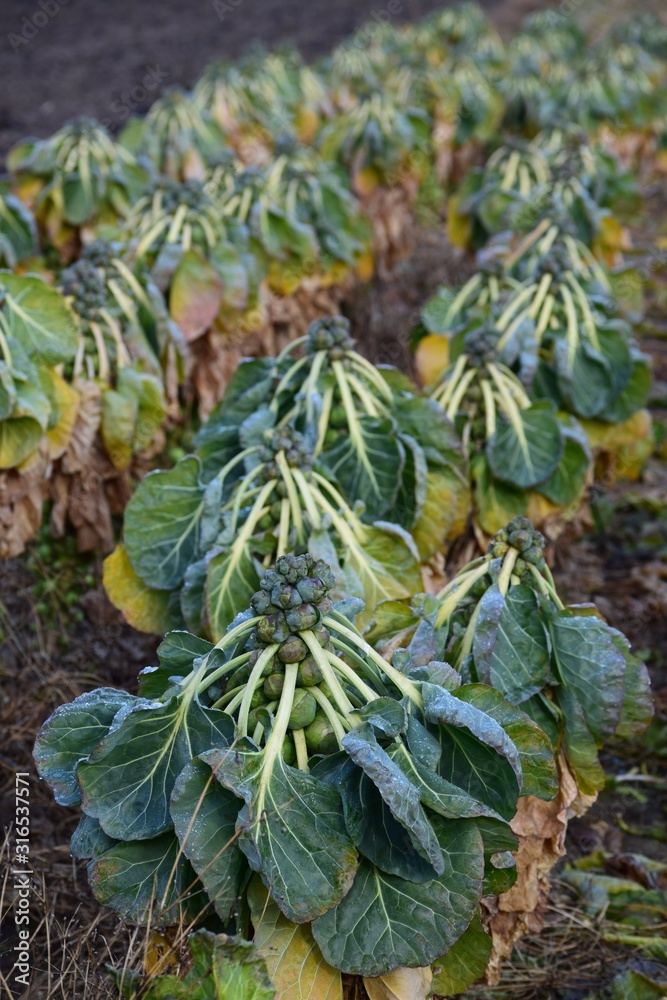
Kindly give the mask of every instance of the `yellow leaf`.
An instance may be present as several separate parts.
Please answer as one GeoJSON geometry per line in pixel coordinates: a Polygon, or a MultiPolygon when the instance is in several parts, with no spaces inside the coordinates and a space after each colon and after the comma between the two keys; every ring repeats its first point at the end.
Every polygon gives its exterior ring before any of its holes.
{"type": "Polygon", "coordinates": [[[47,368],[51,391],[50,395],[53,411],[56,416],[55,424],[47,430],[46,437],[48,442],[50,457],[54,460],[61,457],[67,449],[78,414],[80,397],[78,392],[53,368],[47,368]]]}
{"type": "Polygon", "coordinates": [[[381,184],[381,178],[378,171],[375,167],[369,166],[358,171],[353,179],[353,183],[354,189],[362,196],[369,195],[381,184]]]}
{"type": "Polygon", "coordinates": [[[447,226],[449,240],[455,246],[464,248],[468,248],[472,235],[472,221],[469,215],[460,213],[458,209],[459,203],[459,196],[455,195],[450,198],[448,207],[447,226]]]}
{"type": "Polygon", "coordinates": [[[429,334],[419,341],[415,354],[415,364],[419,378],[423,385],[432,385],[449,364],[449,338],[435,334],[429,334]]]}
{"type": "Polygon", "coordinates": [[[170,626],[168,608],[169,592],[155,590],[147,587],[134,571],[123,545],[119,544],[103,562],[103,583],[110,600],[122,613],[129,624],[140,631],[161,634],[169,630],[170,626]]]}
{"type": "Polygon", "coordinates": [[[356,273],[360,281],[367,282],[371,280],[375,271],[375,261],[373,251],[369,248],[359,257],[356,263],[356,273]]]}
{"type": "Polygon", "coordinates": [[[363,983],[370,1000],[424,1000],[428,997],[433,976],[430,966],[420,968],[399,968],[387,975],[374,978],[364,978],[363,983]]]}
{"type": "Polygon", "coordinates": [[[343,994],[341,973],[325,962],[307,924],[294,924],[287,919],[270,899],[266,890],[259,877],[255,877],[250,885],[248,896],[255,932],[254,943],[259,953],[265,960],[270,977],[276,989],[276,1000],[342,1000],[343,994]]]}

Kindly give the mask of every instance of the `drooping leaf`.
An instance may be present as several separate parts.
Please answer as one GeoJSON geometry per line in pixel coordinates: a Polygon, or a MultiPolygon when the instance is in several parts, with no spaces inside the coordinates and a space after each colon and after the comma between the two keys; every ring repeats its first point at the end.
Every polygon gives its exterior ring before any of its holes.
{"type": "Polygon", "coordinates": [[[238,817],[239,843],[253,869],[259,872],[274,901],[289,919],[298,923],[309,921],[337,903],[348,890],[356,871],[357,855],[345,827],[341,798],[336,790],[311,776],[286,764],[281,756],[268,758],[265,753],[239,750],[232,754],[216,750],[201,756],[212,769],[220,782],[246,802],[238,817]]]}
{"type": "Polygon", "coordinates": [[[176,778],[193,757],[216,746],[227,746],[234,740],[233,723],[230,717],[219,710],[203,708],[187,694],[172,697],[163,704],[153,703],[132,712],[98,744],[87,760],[79,765],[78,775],[82,790],[84,811],[98,819],[107,835],[121,839],[143,839],[157,836],[171,826],[169,800],[176,778]]]}
{"type": "Polygon", "coordinates": [[[70,843],[70,852],[74,858],[88,860],[109,850],[117,841],[107,836],[101,828],[98,821],[88,816],[84,812],[72,836],[70,843]]]}
{"type": "Polygon", "coordinates": [[[141,631],[157,634],[163,633],[177,624],[173,619],[170,592],[149,588],[136,573],[131,564],[124,546],[120,543],[104,561],[103,568],[103,583],[108,596],[112,603],[121,610],[127,622],[135,628],[141,631]]]}
{"type": "Polygon", "coordinates": [[[517,748],[522,770],[521,795],[534,795],[549,802],[558,792],[558,774],[552,749],[548,737],[531,718],[504,698],[500,692],[493,687],[483,684],[462,685],[456,692],[457,697],[483,711],[499,723],[517,748]]]}
{"type": "Polygon", "coordinates": [[[473,706],[467,704],[446,690],[427,683],[422,683],[425,719],[429,722],[437,724],[438,728],[434,735],[438,738],[442,748],[439,770],[443,778],[490,806],[504,818],[511,819],[516,811],[516,800],[522,777],[518,751],[499,723],[473,706]]]}
{"type": "Polygon", "coordinates": [[[597,744],[587,725],[585,714],[577,698],[575,691],[564,686],[558,691],[558,703],[563,714],[564,731],[563,736],[564,751],[569,764],[576,777],[579,788],[584,794],[593,794],[605,787],[605,774],[598,757],[597,744]]]}
{"type": "Polygon", "coordinates": [[[238,845],[236,835],[236,820],[240,804],[236,796],[216,781],[209,767],[200,760],[194,760],[187,764],[176,780],[171,798],[170,812],[182,851],[200,878],[206,892],[221,920],[226,923],[234,912],[247,868],[247,862],[238,845]]]}
{"type": "Polygon", "coordinates": [[[529,586],[512,586],[504,597],[495,583],[485,592],[480,601],[473,642],[473,651],[475,670],[479,679],[495,688],[515,705],[543,689],[549,677],[550,663],[547,636],[539,615],[537,599],[529,586]]]}
{"type": "Polygon", "coordinates": [[[9,335],[16,338],[29,354],[34,354],[48,364],[58,364],[74,358],[79,342],[79,334],[73,314],[62,295],[40,278],[32,276],[18,276],[3,271],[0,275],[0,289],[5,289],[4,311],[7,321],[9,335]]]}
{"type": "Polygon", "coordinates": [[[141,483],[125,510],[124,543],[129,558],[136,573],[151,587],[168,590],[181,584],[186,567],[213,542],[219,523],[219,491],[211,484],[203,486],[200,479],[201,465],[197,456],[189,456],[181,460],[172,470],[151,472],[141,483]]]}
{"type": "Polygon", "coordinates": [[[483,976],[492,950],[492,940],[483,928],[479,916],[476,916],[468,928],[454,944],[450,950],[433,964],[433,977],[431,988],[434,995],[450,996],[465,992],[470,985],[483,976]]]}
{"type": "Polygon", "coordinates": [[[75,805],[82,800],[76,777],[76,766],[79,761],[87,757],[108,732],[118,711],[137,702],[136,697],[124,691],[108,688],[101,688],[83,694],[69,704],[59,707],[43,725],[37,737],[33,753],[39,774],[52,788],[56,801],[62,805],[75,805]]]}
{"type": "Polygon", "coordinates": [[[124,921],[137,925],[172,925],[188,919],[188,910],[198,912],[207,904],[197,884],[193,870],[180,852],[178,841],[171,831],[150,839],[117,843],[106,852],[92,859],[88,866],[89,881],[96,899],[104,905],[111,906],[124,921]]]}
{"type": "Polygon", "coordinates": [[[43,432],[41,425],[37,420],[29,416],[20,416],[0,421],[0,469],[8,469],[17,467],[36,450],[42,440],[43,432]]]}
{"type": "Polygon", "coordinates": [[[445,872],[430,882],[416,883],[383,873],[363,858],[352,887],[339,904],[314,921],[311,930],[326,960],[344,972],[377,977],[401,966],[423,966],[445,953],[469,925],[481,894],[483,870],[483,853],[481,837],[473,821],[448,821],[434,816],[433,823],[445,861],[445,872]]]}
{"type": "Polygon", "coordinates": [[[546,401],[533,404],[530,408],[518,411],[516,420],[506,419],[487,443],[486,454],[492,472],[495,477],[520,488],[530,488],[547,479],[559,463],[564,446],[559,427],[552,405],[546,401]]]}
{"type": "Polygon", "coordinates": [[[598,744],[613,734],[620,720],[625,686],[625,658],[614,642],[614,632],[599,618],[550,614],[547,624],[552,644],[552,658],[562,685],[573,691],[583,711],[587,726],[598,744]]]}
{"type": "Polygon", "coordinates": [[[343,994],[341,973],[325,962],[308,924],[295,924],[288,920],[271,900],[266,889],[259,878],[255,877],[249,886],[248,895],[254,930],[254,946],[266,962],[268,971],[280,1000],[342,1000],[343,994]]]}
{"type": "Polygon", "coordinates": [[[198,248],[191,248],[184,253],[172,278],[170,286],[169,305],[170,315],[182,331],[187,341],[192,342],[206,332],[212,325],[219,311],[223,301],[223,283],[217,271],[198,248]]]}
{"type": "Polygon", "coordinates": [[[571,416],[567,419],[558,417],[564,442],[563,453],[558,465],[547,479],[539,485],[539,492],[553,502],[561,506],[565,506],[575,501],[583,490],[591,463],[591,453],[585,433],[579,424],[571,416]]]}

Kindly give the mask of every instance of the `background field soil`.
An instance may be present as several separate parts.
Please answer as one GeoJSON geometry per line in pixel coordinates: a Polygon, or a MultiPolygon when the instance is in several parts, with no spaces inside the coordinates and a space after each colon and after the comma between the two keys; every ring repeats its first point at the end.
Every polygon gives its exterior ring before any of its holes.
{"type": "MultiPolygon", "coordinates": [[[[153,78],[160,77],[160,87],[193,84],[207,62],[215,58],[237,59],[253,42],[270,46],[293,41],[309,60],[325,54],[344,37],[354,33],[374,14],[387,16],[387,0],[231,0],[186,0],[60,0],[63,4],[42,28],[26,27],[26,21],[42,10],[38,0],[2,0],[0,9],[0,155],[4,156],[11,145],[27,135],[41,137],[50,134],[72,116],[86,114],[105,120],[113,131],[119,129],[128,115],[128,104],[137,113],[145,112],[159,89],[139,90],[149,70],[157,70],[153,78]],[[21,33],[35,35],[24,42],[21,33]]],[[[551,5],[543,0],[480,0],[504,33],[510,33],[527,12],[551,5]]],[[[444,5],[442,0],[395,0],[391,8],[400,7],[399,20],[415,20],[444,5]]],[[[48,10],[55,10],[59,0],[40,0],[48,10]]]]}

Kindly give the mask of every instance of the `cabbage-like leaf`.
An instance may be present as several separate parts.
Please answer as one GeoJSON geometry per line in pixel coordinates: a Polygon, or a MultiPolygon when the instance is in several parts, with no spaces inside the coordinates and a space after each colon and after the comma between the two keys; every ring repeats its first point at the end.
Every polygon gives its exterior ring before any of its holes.
{"type": "Polygon", "coordinates": [[[558,422],[552,405],[548,402],[539,402],[524,410],[517,410],[514,418],[507,418],[502,421],[492,438],[487,442],[486,453],[493,476],[521,488],[530,488],[543,481],[554,471],[560,460],[564,446],[558,422]]]}
{"type": "Polygon", "coordinates": [[[189,564],[203,554],[214,539],[219,525],[219,505],[220,491],[217,479],[205,487],[201,481],[201,463],[195,455],[182,459],[172,470],[151,472],[141,483],[125,511],[124,543],[129,558],[137,574],[150,586],[157,589],[169,590],[179,585],[189,564]]]}
{"type": "Polygon", "coordinates": [[[339,904],[313,922],[313,934],[326,960],[344,972],[366,976],[379,976],[401,966],[422,966],[431,962],[450,948],[471,922],[481,895],[484,864],[482,839],[474,821],[448,821],[435,816],[432,823],[445,861],[445,873],[432,881],[416,883],[382,872],[363,858],[352,887],[339,904]]]}
{"type": "Polygon", "coordinates": [[[391,420],[378,420],[365,416],[358,419],[354,433],[340,434],[333,447],[324,452],[321,457],[323,463],[340,486],[345,496],[351,501],[362,500],[366,507],[366,515],[369,520],[377,520],[390,510],[397,496],[404,460],[404,454],[396,436],[395,428],[391,420]]]}
{"type": "Polygon", "coordinates": [[[161,834],[172,825],[169,809],[169,799],[176,779],[187,763],[195,756],[216,746],[228,746],[234,738],[233,722],[227,714],[218,710],[204,708],[186,692],[163,703],[151,703],[129,713],[118,726],[111,731],[79,766],[78,775],[83,795],[83,810],[99,820],[103,829],[109,836],[127,840],[147,839],[161,834]]]}
{"type": "Polygon", "coordinates": [[[88,756],[108,732],[119,709],[138,703],[138,699],[127,692],[110,688],[100,688],[81,695],[72,702],[57,708],[41,728],[35,743],[33,754],[40,776],[51,786],[58,804],[70,806],[81,802],[81,795],[76,776],[77,763],[88,756]]]}
{"type": "Polygon", "coordinates": [[[187,764],[176,780],[171,798],[170,811],[181,849],[199,877],[220,919],[225,923],[233,915],[247,871],[247,862],[238,845],[235,829],[240,804],[236,796],[215,780],[210,768],[200,760],[194,760],[187,764]]]}
{"type": "Polygon", "coordinates": [[[7,323],[7,332],[19,342],[29,354],[37,356],[48,364],[57,364],[74,358],[79,342],[79,335],[74,316],[62,295],[40,278],[32,276],[20,276],[2,272],[0,276],[0,291],[4,290],[3,310],[7,323]]]}
{"type": "Polygon", "coordinates": [[[238,817],[239,844],[252,868],[259,872],[274,901],[289,919],[298,923],[309,921],[337,904],[349,889],[357,867],[357,852],[346,830],[340,796],[336,790],[313,777],[286,764],[281,755],[237,749],[232,753],[217,749],[201,756],[213,770],[218,780],[245,802],[238,817]]]}

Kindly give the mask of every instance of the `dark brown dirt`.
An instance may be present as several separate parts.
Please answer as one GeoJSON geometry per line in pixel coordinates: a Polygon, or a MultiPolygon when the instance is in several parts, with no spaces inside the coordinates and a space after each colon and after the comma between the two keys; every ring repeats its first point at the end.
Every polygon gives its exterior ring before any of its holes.
{"type": "MultiPolygon", "coordinates": [[[[369,18],[414,20],[446,4],[441,0],[389,0],[320,0],[308,4],[295,0],[132,0],[1,0],[0,15],[0,154],[27,135],[46,137],[74,115],[87,114],[103,120],[113,131],[120,129],[130,113],[144,113],[163,87],[177,85],[191,87],[208,61],[218,58],[236,59],[254,43],[272,46],[287,42],[295,44],[309,60],[324,54],[343,38],[358,31],[369,18]]],[[[542,0],[483,0],[482,4],[502,30],[510,33],[526,12],[551,5],[542,0]]]]}

